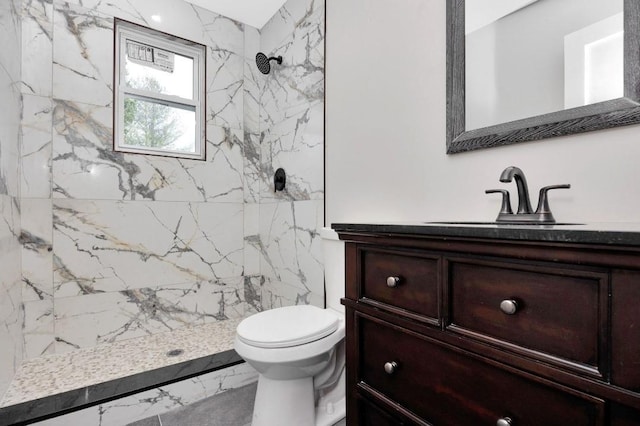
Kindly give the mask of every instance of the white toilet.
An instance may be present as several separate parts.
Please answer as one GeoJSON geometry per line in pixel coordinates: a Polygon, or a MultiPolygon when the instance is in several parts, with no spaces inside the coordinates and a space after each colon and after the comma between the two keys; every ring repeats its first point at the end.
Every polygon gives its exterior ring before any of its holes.
{"type": "Polygon", "coordinates": [[[345,416],[345,396],[344,309],[339,300],[344,296],[344,245],[333,230],[323,227],[321,234],[323,240],[325,271],[325,281],[327,308],[323,309],[308,305],[301,305],[272,309],[248,317],[238,325],[235,341],[235,350],[241,357],[258,371],[259,375],[252,426],[331,426],[345,416]]]}

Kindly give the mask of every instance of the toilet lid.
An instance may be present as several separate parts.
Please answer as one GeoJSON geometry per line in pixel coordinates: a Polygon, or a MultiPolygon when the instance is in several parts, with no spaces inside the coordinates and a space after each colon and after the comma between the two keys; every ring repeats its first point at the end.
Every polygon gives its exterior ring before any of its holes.
{"type": "Polygon", "coordinates": [[[323,309],[308,305],[296,305],[268,310],[251,316],[241,321],[237,328],[237,335],[240,340],[249,345],[266,348],[282,348],[300,345],[320,339],[334,332],[338,327],[339,320],[337,316],[323,309]]]}

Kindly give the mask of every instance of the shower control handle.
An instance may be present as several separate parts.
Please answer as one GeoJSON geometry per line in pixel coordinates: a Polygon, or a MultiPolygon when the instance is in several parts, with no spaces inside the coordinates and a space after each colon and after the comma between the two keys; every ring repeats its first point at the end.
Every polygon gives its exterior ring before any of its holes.
{"type": "Polygon", "coordinates": [[[396,276],[389,276],[386,280],[386,285],[391,288],[397,287],[397,286],[400,282],[400,277],[396,276]]]}

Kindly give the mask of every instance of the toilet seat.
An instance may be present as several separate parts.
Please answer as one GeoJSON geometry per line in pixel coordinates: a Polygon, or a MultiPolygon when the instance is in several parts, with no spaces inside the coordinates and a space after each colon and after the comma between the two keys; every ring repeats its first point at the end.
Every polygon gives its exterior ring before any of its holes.
{"type": "Polygon", "coordinates": [[[295,305],[261,312],[243,320],[237,327],[237,335],[238,339],[248,345],[263,348],[284,348],[302,345],[321,339],[335,332],[340,322],[338,317],[324,309],[309,305],[295,305]]]}

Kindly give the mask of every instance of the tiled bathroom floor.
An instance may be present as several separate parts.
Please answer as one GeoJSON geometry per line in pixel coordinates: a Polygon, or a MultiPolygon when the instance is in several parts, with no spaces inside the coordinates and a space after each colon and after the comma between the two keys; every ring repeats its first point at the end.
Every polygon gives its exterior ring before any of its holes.
{"type": "MultiPolygon", "coordinates": [[[[127,426],[250,426],[257,383],[245,386],[225,392],[158,416],[150,417],[130,424],[127,426]]],[[[344,419],[333,426],[346,426],[344,419]]]]}

